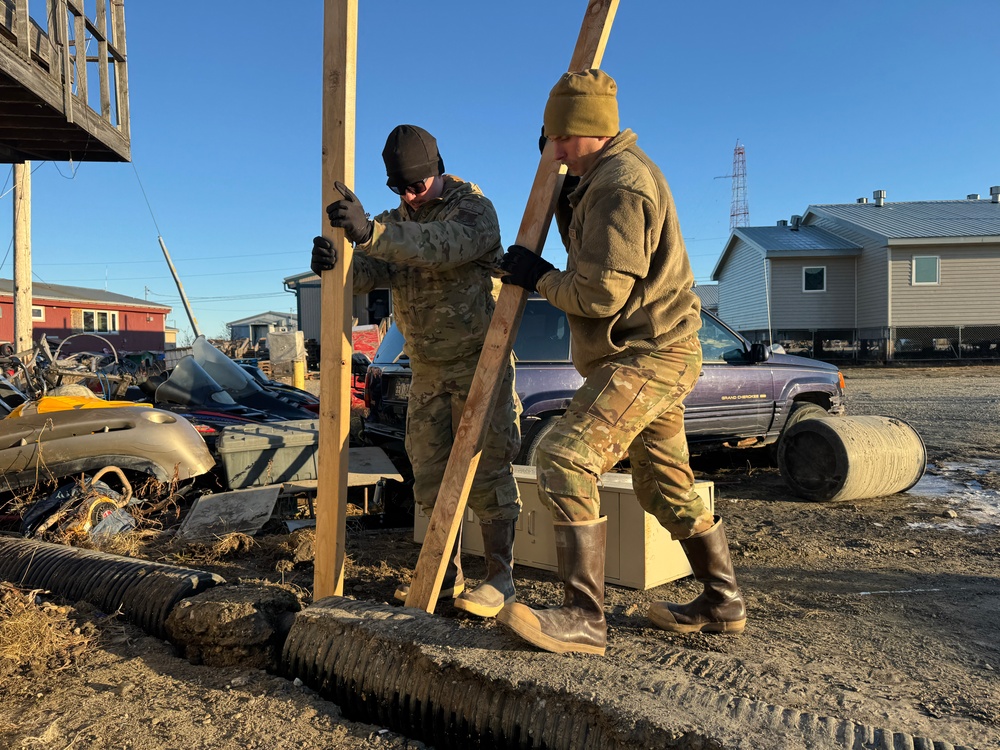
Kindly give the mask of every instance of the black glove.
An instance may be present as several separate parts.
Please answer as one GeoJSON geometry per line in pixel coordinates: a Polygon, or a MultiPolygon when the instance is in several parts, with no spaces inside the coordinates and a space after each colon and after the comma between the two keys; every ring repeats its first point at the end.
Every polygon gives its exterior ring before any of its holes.
{"type": "Polygon", "coordinates": [[[508,274],[500,278],[503,283],[519,285],[531,292],[537,292],[537,281],[546,273],[556,269],[552,264],[527,248],[512,244],[501,260],[499,267],[508,274]]]}
{"type": "Polygon", "coordinates": [[[343,228],[347,238],[355,244],[362,244],[368,241],[371,237],[373,229],[373,223],[365,212],[363,206],[357,196],[341,182],[335,182],[335,187],[345,198],[329,205],[326,209],[331,226],[343,228]]]}
{"type": "Polygon", "coordinates": [[[336,263],[337,257],[336,250],[331,242],[322,236],[318,236],[313,239],[313,244],[311,264],[311,270],[319,276],[324,271],[333,269],[336,263]]]}

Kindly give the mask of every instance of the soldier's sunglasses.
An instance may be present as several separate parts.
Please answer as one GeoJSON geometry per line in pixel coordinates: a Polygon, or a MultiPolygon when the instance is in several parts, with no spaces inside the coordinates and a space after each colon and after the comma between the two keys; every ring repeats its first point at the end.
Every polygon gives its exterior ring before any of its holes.
{"type": "Polygon", "coordinates": [[[401,196],[408,192],[418,196],[423,193],[428,189],[427,182],[428,178],[424,178],[423,180],[401,187],[400,186],[388,185],[389,189],[396,194],[401,196]]]}

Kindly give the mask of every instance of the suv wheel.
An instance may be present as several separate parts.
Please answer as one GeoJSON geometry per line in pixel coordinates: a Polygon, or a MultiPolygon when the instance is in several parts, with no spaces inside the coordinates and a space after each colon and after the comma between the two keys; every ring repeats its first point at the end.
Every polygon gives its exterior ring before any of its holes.
{"type": "Polygon", "coordinates": [[[522,448],[520,456],[523,465],[532,466],[536,466],[536,455],[537,447],[543,438],[551,431],[559,417],[557,415],[543,418],[539,424],[526,448],[522,448]]]}

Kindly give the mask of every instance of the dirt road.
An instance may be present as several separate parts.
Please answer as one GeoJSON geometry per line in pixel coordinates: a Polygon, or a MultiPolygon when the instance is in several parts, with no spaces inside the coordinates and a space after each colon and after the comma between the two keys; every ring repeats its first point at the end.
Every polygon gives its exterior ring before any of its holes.
{"type": "MultiPolygon", "coordinates": [[[[847,370],[849,413],[897,416],[915,427],[926,443],[930,460],[927,475],[913,491],[883,498],[832,505],[808,503],[791,496],[776,469],[763,465],[756,453],[740,453],[727,462],[700,463],[701,478],[716,482],[717,510],[725,517],[740,583],[747,597],[750,621],[743,637],[671,636],[648,626],[643,613],[651,600],[694,596],[696,586],[689,579],[642,592],[609,586],[606,598],[610,646],[606,658],[562,657],[526,650],[492,624],[460,617],[448,604],[439,605],[439,614],[460,624],[464,632],[494,644],[470,656],[483,671],[515,670],[526,685],[565,681],[566,689],[618,704],[626,714],[643,716],[680,730],[655,747],[795,748],[794,740],[706,707],[692,708],[673,698],[684,685],[820,717],[829,717],[954,745],[1000,750],[1000,441],[1000,367],[847,370]],[[717,744],[684,744],[682,734],[694,728],[717,744]]],[[[307,688],[255,669],[196,667],[175,656],[169,645],[82,606],[53,615],[95,639],[89,647],[28,669],[0,669],[0,746],[19,748],[418,748],[424,745],[380,728],[343,720],[339,710],[307,688]]],[[[411,571],[419,552],[405,531],[352,533],[346,591],[359,599],[390,603],[397,580],[411,571]]],[[[147,555],[220,572],[226,579],[279,581],[308,600],[312,566],[292,564],[294,545],[273,537],[213,562],[179,559],[176,549],[150,546],[147,555]]],[[[538,571],[518,570],[518,599],[534,605],[557,602],[560,589],[554,576],[538,571]]],[[[469,560],[467,577],[482,576],[483,562],[469,560]]],[[[851,747],[831,738],[829,747],[851,747]]]]}

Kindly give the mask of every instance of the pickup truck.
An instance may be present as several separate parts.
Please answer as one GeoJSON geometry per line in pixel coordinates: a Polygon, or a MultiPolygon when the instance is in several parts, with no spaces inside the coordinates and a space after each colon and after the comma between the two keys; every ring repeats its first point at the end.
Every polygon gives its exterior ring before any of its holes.
{"type": "MultiPolygon", "coordinates": [[[[703,350],[703,367],[698,383],[686,400],[685,429],[692,454],[727,448],[760,448],[774,445],[788,427],[803,418],[845,414],[845,382],[836,365],[784,353],[780,348],[749,342],[705,309],[699,334],[703,350]]],[[[570,361],[571,336],[566,315],[541,297],[529,297],[514,346],[516,365],[515,386],[524,408],[521,419],[522,449],[517,463],[534,466],[534,454],[539,441],[561,415],[583,380],[570,361]]],[[[394,324],[388,330],[366,372],[364,398],[368,411],[361,438],[395,455],[402,454],[407,402],[411,375],[402,335],[394,324]]]]}

